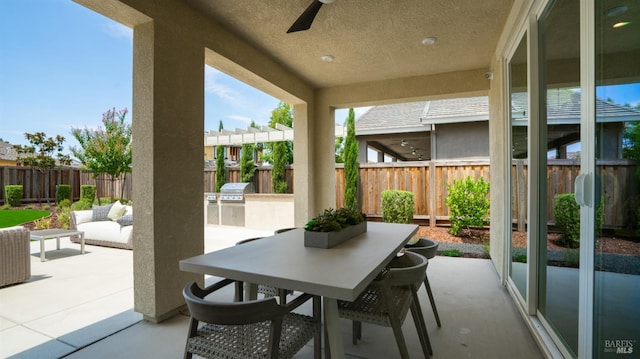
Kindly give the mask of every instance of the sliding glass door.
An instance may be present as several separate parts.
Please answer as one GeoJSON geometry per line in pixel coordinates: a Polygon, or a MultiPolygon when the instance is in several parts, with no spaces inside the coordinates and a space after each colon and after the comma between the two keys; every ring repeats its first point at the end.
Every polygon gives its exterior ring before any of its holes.
{"type": "Polygon", "coordinates": [[[580,13],[579,2],[574,0],[556,0],[549,5],[539,20],[540,86],[539,100],[541,105],[538,143],[534,144],[539,160],[538,171],[539,191],[537,195],[538,207],[538,295],[537,300],[539,317],[566,356],[576,357],[578,352],[579,284],[579,248],[581,244],[579,218],[579,207],[574,198],[574,181],[580,170],[581,103],[580,80],[580,13]]]}
{"type": "Polygon", "coordinates": [[[528,166],[529,126],[528,83],[527,79],[528,73],[527,38],[525,33],[509,61],[509,84],[511,136],[511,223],[512,227],[509,263],[509,275],[520,296],[521,302],[527,299],[527,254],[528,242],[527,219],[527,206],[528,194],[527,190],[528,166]]]}
{"type": "Polygon", "coordinates": [[[636,1],[619,1],[601,0],[595,2],[595,90],[593,123],[587,125],[594,126],[594,158],[582,160],[592,161],[595,168],[595,192],[594,205],[590,209],[594,218],[593,229],[594,237],[589,248],[594,257],[593,277],[594,281],[593,306],[593,358],[640,357],[640,168],[637,163],[640,158],[640,3],[636,1]]]}

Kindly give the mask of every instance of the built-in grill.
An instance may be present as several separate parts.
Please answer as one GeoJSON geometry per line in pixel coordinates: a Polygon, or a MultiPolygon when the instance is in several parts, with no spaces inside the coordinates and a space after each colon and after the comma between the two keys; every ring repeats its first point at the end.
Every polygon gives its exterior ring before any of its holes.
{"type": "Polygon", "coordinates": [[[245,199],[245,194],[250,193],[255,193],[255,189],[252,183],[226,183],[221,187],[220,192],[218,199],[221,202],[225,202],[244,203],[245,199]]]}
{"type": "Polygon", "coordinates": [[[220,206],[220,224],[224,225],[239,226],[245,226],[245,195],[251,193],[256,193],[252,183],[225,183],[220,189],[220,193],[218,197],[218,202],[220,206]]]}

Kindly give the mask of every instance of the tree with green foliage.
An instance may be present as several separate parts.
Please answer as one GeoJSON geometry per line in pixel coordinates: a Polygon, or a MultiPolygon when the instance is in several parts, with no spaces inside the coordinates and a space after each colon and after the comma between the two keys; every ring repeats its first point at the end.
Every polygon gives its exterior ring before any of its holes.
{"type": "MultiPolygon", "coordinates": [[[[117,111],[113,108],[102,114],[102,121],[104,128],[100,127],[96,130],[72,128],[71,133],[79,143],[80,148],[72,147],[71,152],[82,164],[84,169],[92,174],[94,179],[103,174],[110,176],[111,188],[111,198],[113,202],[115,191],[115,181],[123,179],[126,175],[132,171],[132,125],[126,121],[127,108],[117,111]]],[[[124,181],[122,182],[120,198],[124,197],[124,181]]]]}
{"type": "MultiPolygon", "coordinates": [[[[267,143],[265,152],[263,155],[263,160],[272,163],[272,189],[273,193],[286,193],[287,187],[285,170],[286,165],[293,163],[293,144],[290,140],[277,142],[267,143]]],[[[276,128],[278,123],[288,127],[293,127],[293,116],[290,105],[280,102],[277,108],[272,111],[272,115],[269,124],[270,128],[276,128]]]]}
{"type": "Polygon", "coordinates": [[[355,116],[353,108],[350,108],[346,121],[347,133],[344,143],[344,166],[345,184],[344,193],[345,207],[352,209],[358,209],[358,190],[359,174],[358,151],[358,146],[355,134],[355,116]]]}
{"type": "MultiPolygon", "coordinates": [[[[17,164],[33,168],[32,171],[39,171],[44,178],[44,173],[56,167],[57,164],[62,165],[69,165],[71,162],[69,155],[63,154],[63,143],[66,139],[58,134],[56,137],[47,137],[44,132],[38,132],[34,133],[25,133],[25,138],[29,141],[30,145],[14,145],[13,147],[17,154],[17,164]]],[[[43,187],[38,185],[38,202],[41,203],[43,187]]],[[[39,176],[34,176],[37,182],[39,176]]],[[[47,203],[49,202],[47,197],[47,203]]]]}
{"type": "MultiPolygon", "coordinates": [[[[633,159],[640,163],[640,122],[629,122],[625,127],[623,134],[623,157],[629,159],[633,159]]],[[[636,170],[636,174],[640,179],[640,164],[636,170]]]]}
{"type": "MultiPolygon", "coordinates": [[[[225,146],[216,146],[216,175],[215,192],[220,192],[221,187],[226,183],[225,154],[225,146]]],[[[219,133],[224,129],[223,124],[221,119],[219,125],[219,133]]]]}
{"type": "Polygon", "coordinates": [[[335,163],[344,163],[344,137],[336,137],[335,142],[335,163]]]}
{"type": "MultiPolygon", "coordinates": [[[[273,111],[268,125],[272,128],[276,128],[278,123],[287,127],[293,127],[293,114],[289,105],[282,102],[281,101],[273,111]]],[[[273,150],[276,142],[265,143],[264,152],[261,157],[262,161],[270,163],[273,163],[274,159],[273,150]]],[[[292,141],[284,141],[285,146],[285,164],[293,164],[293,145],[292,141]]]]}
{"type": "MultiPolygon", "coordinates": [[[[254,161],[254,153],[256,149],[256,145],[252,144],[243,144],[241,149],[240,170],[241,182],[252,182],[254,174],[256,169],[254,161]]],[[[258,128],[258,127],[253,120],[250,126],[253,128],[258,128]]]]}

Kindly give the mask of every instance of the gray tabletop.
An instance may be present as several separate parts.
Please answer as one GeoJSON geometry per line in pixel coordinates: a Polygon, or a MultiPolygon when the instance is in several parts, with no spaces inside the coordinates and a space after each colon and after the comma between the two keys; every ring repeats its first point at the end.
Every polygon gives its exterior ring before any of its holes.
{"type": "Polygon", "coordinates": [[[300,228],[248,243],[193,257],[180,261],[180,270],[211,275],[254,283],[270,285],[280,288],[294,290],[336,299],[353,301],[380,271],[418,230],[416,225],[369,222],[367,232],[329,249],[304,247],[304,230],[300,228]]]}

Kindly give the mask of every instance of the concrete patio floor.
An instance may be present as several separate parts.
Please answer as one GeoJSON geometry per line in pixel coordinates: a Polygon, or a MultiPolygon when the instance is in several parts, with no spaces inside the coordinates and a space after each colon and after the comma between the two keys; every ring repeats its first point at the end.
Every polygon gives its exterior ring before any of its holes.
{"type": "MultiPolygon", "coordinates": [[[[46,247],[48,261],[40,263],[38,242],[32,242],[32,276],[30,281],[0,289],[0,357],[21,358],[171,358],[182,357],[189,317],[182,314],[157,325],[144,321],[141,315],[133,311],[132,251],[86,245],[86,255],[81,255],[79,245],[62,238],[60,251],[55,251],[55,241],[49,240],[46,247]]],[[[424,288],[419,293],[435,357],[448,358],[539,358],[543,356],[505,288],[501,286],[496,272],[489,260],[439,257],[430,260],[428,273],[443,327],[437,328],[424,288]]],[[[363,339],[356,345],[351,345],[351,323],[345,320],[342,324],[347,358],[395,358],[399,356],[391,329],[363,324],[363,339]]],[[[233,245],[240,239],[269,235],[271,231],[207,225],[205,229],[205,248],[207,252],[233,245]]],[[[422,357],[419,343],[411,317],[408,316],[403,327],[411,357],[422,357]]],[[[310,342],[295,358],[313,358],[310,342]]],[[[219,294],[230,300],[233,294],[230,289],[219,294]]],[[[302,311],[311,311],[307,305],[302,311]]]]}

